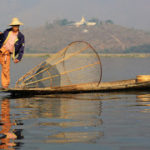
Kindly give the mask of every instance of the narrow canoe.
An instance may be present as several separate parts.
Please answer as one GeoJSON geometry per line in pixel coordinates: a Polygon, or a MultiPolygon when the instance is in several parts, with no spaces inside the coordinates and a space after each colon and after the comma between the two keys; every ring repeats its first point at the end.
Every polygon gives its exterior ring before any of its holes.
{"type": "Polygon", "coordinates": [[[129,80],[124,80],[109,82],[103,82],[99,84],[101,85],[97,85],[97,83],[90,83],[82,84],[67,86],[51,88],[12,88],[5,90],[1,90],[1,92],[12,93],[10,94],[19,95],[42,95],[46,94],[61,93],[73,93],[90,92],[111,92],[128,91],[132,91],[139,90],[144,91],[142,90],[150,91],[150,81],[142,82],[137,82],[137,80],[136,79],[133,79],[129,80]]]}

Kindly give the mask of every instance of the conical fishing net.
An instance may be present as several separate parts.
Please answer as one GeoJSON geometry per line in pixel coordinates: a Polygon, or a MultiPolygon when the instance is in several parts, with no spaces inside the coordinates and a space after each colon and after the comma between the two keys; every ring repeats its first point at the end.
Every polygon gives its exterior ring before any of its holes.
{"type": "Polygon", "coordinates": [[[57,53],[56,54],[52,54],[49,58],[44,61],[31,70],[17,81],[16,86],[18,88],[51,88],[67,86],[73,86],[81,84],[92,83],[97,83],[97,87],[100,84],[102,76],[102,71],[101,62],[99,56],[91,45],[86,42],[81,41],[77,41],[70,44],[66,47],[57,53]]]}

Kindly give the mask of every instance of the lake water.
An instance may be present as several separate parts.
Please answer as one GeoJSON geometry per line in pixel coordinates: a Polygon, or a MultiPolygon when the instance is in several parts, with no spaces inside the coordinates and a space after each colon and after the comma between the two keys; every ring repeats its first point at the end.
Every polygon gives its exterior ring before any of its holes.
{"type": "MultiPolygon", "coordinates": [[[[0,149],[6,149],[37,150],[79,150],[98,150],[102,149],[107,150],[150,150],[150,92],[129,92],[127,93],[99,93],[79,94],[47,95],[43,97],[41,96],[30,98],[11,98],[9,95],[1,93],[0,98],[1,117],[0,124],[1,128],[0,137],[0,149]]],[[[103,71],[103,81],[110,81],[134,78],[138,75],[143,74],[150,74],[149,63],[150,65],[150,58],[125,58],[114,57],[112,58],[102,57],[103,71]]],[[[16,65],[12,64],[11,69],[11,74],[12,78],[11,85],[13,88],[16,80],[34,66],[38,64],[44,58],[25,58],[21,63],[16,65]]]]}

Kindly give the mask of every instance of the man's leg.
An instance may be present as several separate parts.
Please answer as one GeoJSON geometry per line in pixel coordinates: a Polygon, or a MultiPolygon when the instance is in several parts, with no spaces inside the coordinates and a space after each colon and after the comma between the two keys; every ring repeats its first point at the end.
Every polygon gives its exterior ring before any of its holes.
{"type": "Polygon", "coordinates": [[[8,55],[2,55],[2,60],[1,64],[2,64],[1,79],[2,87],[4,88],[8,88],[8,87],[10,83],[10,54],[6,54],[8,55]]]}
{"type": "MultiPolygon", "coordinates": [[[[2,53],[0,51],[0,59],[1,69],[2,67],[2,53]]],[[[2,74],[2,68],[1,70],[1,76],[2,74]]],[[[2,80],[1,78],[1,82],[2,84],[2,80]]]]}

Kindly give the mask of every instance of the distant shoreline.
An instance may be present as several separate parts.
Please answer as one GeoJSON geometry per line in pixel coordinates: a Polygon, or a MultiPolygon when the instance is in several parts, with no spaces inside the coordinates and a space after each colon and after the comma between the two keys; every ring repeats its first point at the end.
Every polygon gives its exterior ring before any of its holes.
{"type": "MultiPolygon", "coordinates": [[[[139,58],[137,57],[142,58],[150,57],[150,53],[135,53],[121,54],[120,53],[116,54],[109,54],[99,53],[100,57],[135,57],[139,58]]],[[[56,54],[54,53],[49,54],[51,53],[27,53],[23,55],[26,57],[51,57],[49,56],[56,54]]]]}

